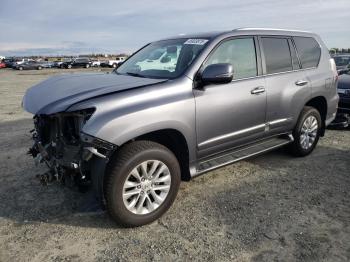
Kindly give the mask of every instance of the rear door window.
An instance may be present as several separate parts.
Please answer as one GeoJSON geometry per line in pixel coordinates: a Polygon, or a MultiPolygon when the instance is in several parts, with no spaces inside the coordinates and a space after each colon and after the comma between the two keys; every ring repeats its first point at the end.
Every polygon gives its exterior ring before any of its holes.
{"type": "Polygon", "coordinates": [[[268,37],[262,37],[261,40],[264,54],[265,58],[266,70],[266,74],[270,74],[282,72],[291,71],[293,70],[292,64],[292,60],[288,43],[288,39],[284,38],[268,37]]]}
{"type": "Polygon", "coordinates": [[[319,45],[317,41],[314,38],[310,37],[293,37],[302,66],[303,69],[308,68],[317,67],[320,59],[321,54],[321,50],[319,45]]]}

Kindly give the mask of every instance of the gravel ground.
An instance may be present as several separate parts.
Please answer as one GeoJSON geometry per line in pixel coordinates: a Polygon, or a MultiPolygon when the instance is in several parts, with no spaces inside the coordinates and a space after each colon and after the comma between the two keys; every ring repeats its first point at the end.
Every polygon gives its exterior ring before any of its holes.
{"type": "Polygon", "coordinates": [[[4,69],[0,73],[0,261],[185,261],[340,261],[350,261],[350,130],[328,130],[313,154],[304,158],[293,158],[283,149],[220,169],[188,182],[182,183],[177,199],[172,207],[162,218],[150,225],[132,229],[119,228],[105,213],[80,213],[76,210],[86,196],[58,185],[42,187],[34,176],[44,171],[44,167],[36,168],[26,152],[31,143],[28,133],[32,126],[31,116],[21,110],[20,103],[26,88],[56,73],[75,72],[79,70],[67,70],[17,71],[4,69]]]}

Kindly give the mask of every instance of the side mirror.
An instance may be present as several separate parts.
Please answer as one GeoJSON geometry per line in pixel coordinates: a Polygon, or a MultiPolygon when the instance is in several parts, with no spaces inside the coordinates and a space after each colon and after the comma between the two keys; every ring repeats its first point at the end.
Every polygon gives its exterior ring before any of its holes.
{"type": "Polygon", "coordinates": [[[212,64],[206,67],[202,73],[201,76],[201,80],[203,84],[222,84],[231,82],[233,78],[233,68],[232,64],[226,63],[220,63],[218,64],[212,64]]]}

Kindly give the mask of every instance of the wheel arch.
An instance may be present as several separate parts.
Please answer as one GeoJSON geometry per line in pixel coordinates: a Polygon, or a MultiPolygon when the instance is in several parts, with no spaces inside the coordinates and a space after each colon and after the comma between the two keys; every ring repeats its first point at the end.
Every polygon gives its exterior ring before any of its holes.
{"type": "Polygon", "coordinates": [[[171,151],[172,151],[178,160],[181,168],[181,179],[187,181],[191,179],[189,168],[189,148],[185,136],[179,131],[175,129],[163,129],[161,130],[154,131],[138,136],[131,141],[147,140],[161,144],[166,147],[171,151]]]}
{"type": "Polygon", "coordinates": [[[305,105],[305,106],[309,106],[315,108],[320,114],[322,122],[321,136],[324,136],[325,132],[325,124],[327,113],[327,109],[328,107],[326,98],[322,96],[316,96],[309,100],[305,105]]]}

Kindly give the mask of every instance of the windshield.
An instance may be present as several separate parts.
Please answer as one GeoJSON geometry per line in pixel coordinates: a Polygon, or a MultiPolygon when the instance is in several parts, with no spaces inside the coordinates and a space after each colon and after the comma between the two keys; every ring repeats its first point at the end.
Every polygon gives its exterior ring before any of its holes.
{"type": "Polygon", "coordinates": [[[339,57],[334,57],[335,62],[337,66],[346,66],[350,64],[350,56],[337,56],[339,57]]]}
{"type": "Polygon", "coordinates": [[[172,40],[167,40],[151,43],[139,51],[123,63],[116,71],[119,74],[132,75],[142,77],[171,79],[179,76],[184,72],[203,49],[209,39],[174,39],[172,40]]]}

